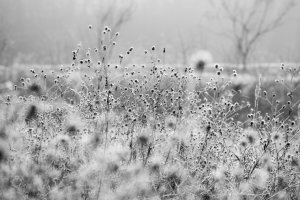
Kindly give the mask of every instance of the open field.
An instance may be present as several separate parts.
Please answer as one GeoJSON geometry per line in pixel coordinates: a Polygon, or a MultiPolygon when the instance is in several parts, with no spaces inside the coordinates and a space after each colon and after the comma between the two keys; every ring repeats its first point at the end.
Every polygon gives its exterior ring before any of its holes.
{"type": "Polygon", "coordinates": [[[150,61],[145,67],[129,65],[129,66],[101,64],[88,67],[84,64],[77,64],[60,68],[26,68],[22,67],[11,75],[16,82],[10,84],[10,88],[3,89],[0,104],[1,109],[0,150],[0,177],[1,199],[178,199],[298,199],[300,191],[300,181],[299,94],[299,69],[286,67],[269,70],[272,76],[258,76],[254,73],[243,73],[233,71],[220,65],[200,74],[188,68],[179,71],[169,66],[150,61]]]}
{"type": "Polygon", "coordinates": [[[163,0],[0,0],[0,200],[300,200],[300,0],[163,0]]]}

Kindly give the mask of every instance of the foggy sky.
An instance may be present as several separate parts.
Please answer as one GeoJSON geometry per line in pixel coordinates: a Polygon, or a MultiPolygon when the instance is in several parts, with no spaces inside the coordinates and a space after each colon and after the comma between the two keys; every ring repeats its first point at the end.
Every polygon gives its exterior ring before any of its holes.
{"type": "MultiPolygon", "coordinates": [[[[10,45],[3,60],[14,60],[10,62],[39,63],[50,63],[71,62],[71,52],[76,46],[78,42],[93,44],[94,39],[89,39],[95,35],[87,33],[87,25],[97,23],[95,15],[86,5],[90,4],[92,0],[88,2],[83,0],[47,0],[43,1],[37,0],[0,0],[0,39],[4,37],[8,39],[10,45]]],[[[131,20],[122,27],[120,37],[116,54],[122,53],[132,46],[138,51],[143,52],[144,48],[149,48],[153,45],[160,47],[167,47],[169,55],[169,62],[180,62],[181,51],[182,45],[187,46],[189,55],[201,48],[210,51],[217,62],[228,62],[232,61],[231,55],[230,42],[222,35],[222,31],[224,24],[214,18],[216,11],[207,0],[137,0],[134,6],[134,11],[131,20]]],[[[253,59],[257,62],[284,62],[282,61],[300,62],[300,1],[296,0],[297,5],[291,11],[286,18],[284,25],[270,33],[258,43],[253,59]]]]}

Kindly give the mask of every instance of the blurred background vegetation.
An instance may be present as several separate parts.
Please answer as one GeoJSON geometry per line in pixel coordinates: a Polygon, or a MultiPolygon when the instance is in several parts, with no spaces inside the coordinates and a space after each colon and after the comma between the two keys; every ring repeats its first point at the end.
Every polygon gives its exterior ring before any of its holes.
{"type": "Polygon", "coordinates": [[[116,31],[120,31],[121,35],[114,53],[117,55],[132,46],[138,51],[130,58],[135,62],[143,62],[143,50],[155,45],[167,48],[167,55],[166,62],[171,63],[189,64],[190,55],[199,50],[204,50],[210,52],[215,62],[242,64],[241,55],[244,47],[237,47],[245,44],[245,40],[239,44],[235,33],[242,34],[249,33],[251,38],[252,31],[256,31],[258,25],[263,21],[263,27],[270,26],[269,22],[279,20],[277,25],[256,41],[247,59],[247,63],[300,62],[300,11],[299,0],[295,0],[289,5],[290,1],[270,0],[259,1],[253,0],[249,4],[244,2],[240,5],[234,0],[225,1],[221,0],[187,0],[183,1],[175,0],[88,0],[20,0],[16,1],[6,0],[0,0],[0,65],[7,66],[19,64],[63,64],[72,62],[72,51],[80,43],[84,46],[93,48],[98,46],[97,42],[101,36],[101,31],[106,24],[116,31]],[[238,20],[240,30],[234,29],[233,20],[230,16],[229,10],[238,20]],[[241,24],[246,22],[247,16],[251,19],[249,24],[241,24]],[[89,24],[93,25],[93,31],[87,30],[89,24]],[[264,6],[257,2],[267,2],[264,6]],[[267,3],[269,7],[265,10],[267,3]],[[255,11],[254,15],[251,11],[255,11]]]}

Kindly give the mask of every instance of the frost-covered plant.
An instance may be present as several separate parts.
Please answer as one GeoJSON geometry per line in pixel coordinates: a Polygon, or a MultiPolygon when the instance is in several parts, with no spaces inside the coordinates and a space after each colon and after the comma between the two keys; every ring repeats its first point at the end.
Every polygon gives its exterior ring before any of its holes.
{"type": "Polygon", "coordinates": [[[263,84],[260,79],[255,91],[255,101],[253,105],[248,102],[235,102],[234,97],[239,94],[232,90],[232,84],[239,75],[235,70],[228,75],[221,66],[216,65],[216,72],[207,79],[194,74],[191,67],[186,67],[185,72],[178,72],[174,67],[166,65],[164,61],[165,49],[158,50],[155,46],[145,51],[148,61],[143,65],[125,64],[126,57],[134,52],[134,47],[129,47],[127,52],[117,58],[117,63],[107,59],[107,52],[116,45],[115,39],[118,35],[105,26],[101,49],[85,49],[81,47],[73,51],[74,64],[49,72],[45,70],[31,69],[29,78],[22,78],[9,94],[0,98],[0,109],[4,111],[0,113],[0,199],[113,199],[117,200],[132,199],[268,199],[299,198],[300,183],[299,174],[299,149],[299,114],[284,116],[283,111],[299,112],[299,100],[294,99],[298,86],[281,82],[283,86],[288,88],[290,101],[283,105],[279,102],[278,97],[263,90],[263,84]],[[272,107],[272,113],[261,113],[259,105],[266,100],[272,107]],[[238,116],[244,112],[248,112],[246,120],[240,122],[238,116]],[[197,87],[191,89],[187,86],[193,81],[198,83],[197,87]]]}

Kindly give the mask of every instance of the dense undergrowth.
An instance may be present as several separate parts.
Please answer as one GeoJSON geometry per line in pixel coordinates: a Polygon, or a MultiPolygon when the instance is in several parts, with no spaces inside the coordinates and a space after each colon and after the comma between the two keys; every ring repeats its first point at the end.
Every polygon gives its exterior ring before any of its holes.
{"type": "Polygon", "coordinates": [[[125,65],[124,62],[134,51],[133,47],[120,56],[117,64],[109,63],[108,57],[119,33],[113,34],[107,26],[99,49],[84,49],[80,47],[73,52],[73,65],[52,72],[41,69],[30,69],[30,76],[21,78],[11,91],[1,99],[0,154],[0,199],[108,199],[124,200],[140,199],[300,199],[300,171],[299,104],[298,87],[299,69],[282,66],[282,72],[287,74],[288,79],[275,81],[274,90],[265,91],[264,77],[259,78],[251,98],[237,98],[243,94],[243,86],[237,82],[240,75],[234,69],[230,75],[220,66],[216,65],[215,70],[209,77],[196,73],[189,66],[180,71],[165,64],[164,57],[167,50],[154,47],[144,52],[148,60],[145,65],[125,65]],[[281,94],[276,93],[278,88],[283,88],[281,94]]]}

